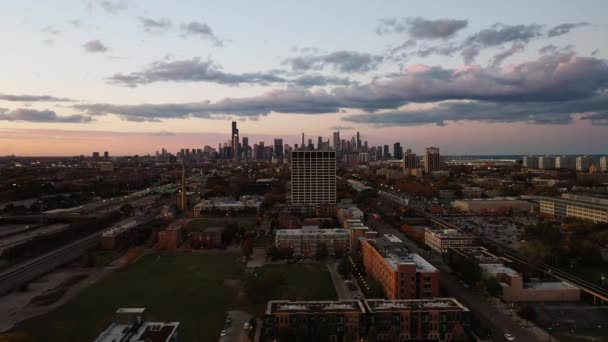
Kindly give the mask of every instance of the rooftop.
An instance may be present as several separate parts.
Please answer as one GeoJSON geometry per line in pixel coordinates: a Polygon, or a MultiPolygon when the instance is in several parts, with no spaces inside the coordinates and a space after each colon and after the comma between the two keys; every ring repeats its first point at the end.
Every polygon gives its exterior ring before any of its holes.
{"type": "Polygon", "coordinates": [[[332,301],[298,301],[277,300],[273,301],[269,301],[267,305],[266,315],[278,312],[307,313],[332,312],[348,312],[357,311],[361,313],[365,312],[363,306],[360,301],[354,300],[332,301]]]}
{"type": "Polygon", "coordinates": [[[130,324],[118,324],[114,323],[98,336],[95,342],[105,342],[128,341],[165,342],[169,341],[169,338],[173,336],[180,323],[178,322],[143,322],[140,327],[130,324]],[[130,336],[129,338],[125,339],[126,336],[130,336]]]}
{"type": "Polygon", "coordinates": [[[308,235],[348,235],[347,230],[341,228],[323,229],[318,229],[289,229],[277,230],[276,233],[277,237],[282,236],[308,235]]]}
{"type": "Polygon", "coordinates": [[[397,237],[393,235],[384,235],[374,239],[369,239],[375,247],[391,266],[392,268],[396,270],[399,264],[415,263],[418,272],[434,272],[438,270],[418,254],[410,253],[401,240],[397,237]]]}
{"type": "Polygon", "coordinates": [[[454,298],[435,298],[433,299],[420,299],[398,300],[372,299],[364,300],[366,308],[369,313],[380,312],[384,311],[389,312],[397,310],[410,310],[414,311],[433,310],[441,309],[448,310],[469,311],[467,308],[454,298]]]}
{"type": "Polygon", "coordinates": [[[490,274],[495,275],[500,273],[509,275],[514,276],[516,276],[520,274],[516,271],[502,264],[480,264],[479,266],[490,274]]]}
{"type": "Polygon", "coordinates": [[[507,258],[495,255],[489,252],[486,248],[478,246],[467,246],[463,247],[449,247],[453,251],[469,257],[481,264],[509,263],[511,260],[507,258]]]}

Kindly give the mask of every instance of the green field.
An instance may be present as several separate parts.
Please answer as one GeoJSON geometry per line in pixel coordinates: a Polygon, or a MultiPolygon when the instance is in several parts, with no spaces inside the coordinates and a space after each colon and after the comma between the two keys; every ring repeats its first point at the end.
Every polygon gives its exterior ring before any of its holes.
{"type": "Polygon", "coordinates": [[[337,296],[330,274],[325,264],[278,264],[276,265],[266,265],[261,268],[260,272],[264,272],[280,274],[285,281],[285,284],[279,290],[274,299],[303,300],[336,300],[337,296]]]}
{"type": "Polygon", "coordinates": [[[192,230],[197,231],[203,230],[209,227],[224,227],[226,223],[231,222],[238,223],[239,227],[243,227],[246,231],[255,230],[256,217],[234,217],[218,218],[214,217],[212,218],[195,218],[190,221],[189,226],[192,230]]]}
{"type": "Polygon", "coordinates": [[[224,279],[243,279],[244,266],[235,256],[219,255],[165,255],[159,258],[155,255],[149,255],[124,269],[112,274],[86,289],[75,298],[51,313],[29,320],[18,328],[25,330],[35,341],[91,341],[112,322],[113,314],[118,307],[146,307],[150,318],[166,321],[182,321],[182,341],[217,341],[227,311],[235,306],[238,290],[225,286],[224,279]]]}

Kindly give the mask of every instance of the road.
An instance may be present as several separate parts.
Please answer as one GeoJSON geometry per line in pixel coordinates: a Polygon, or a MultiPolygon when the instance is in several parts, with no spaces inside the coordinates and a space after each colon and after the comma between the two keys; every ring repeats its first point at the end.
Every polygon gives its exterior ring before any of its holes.
{"type": "MultiPolygon", "coordinates": [[[[382,234],[393,234],[400,238],[412,252],[420,254],[429,262],[440,271],[440,280],[444,288],[446,288],[450,296],[457,298],[472,311],[476,313],[495,328],[493,335],[495,340],[504,341],[504,333],[509,333],[514,336],[520,341],[536,341],[539,337],[529,331],[529,329],[521,328],[518,323],[509,316],[487,301],[487,299],[482,294],[471,289],[465,288],[456,277],[451,274],[448,266],[438,257],[425,251],[414,243],[400,231],[384,222],[381,218],[375,218],[371,215],[367,222],[382,234]]],[[[385,203],[380,208],[386,213],[393,211],[392,206],[385,203]]]]}
{"type": "Polygon", "coordinates": [[[252,316],[246,312],[234,310],[227,313],[232,317],[232,322],[231,326],[225,329],[227,334],[219,339],[220,342],[247,342],[249,339],[249,334],[250,330],[245,330],[243,327],[245,323],[251,320],[252,316]]]}
{"type": "Polygon", "coordinates": [[[342,277],[338,271],[338,262],[331,262],[326,264],[328,269],[337,294],[339,300],[351,300],[352,296],[351,292],[346,285],[342,277]]]}

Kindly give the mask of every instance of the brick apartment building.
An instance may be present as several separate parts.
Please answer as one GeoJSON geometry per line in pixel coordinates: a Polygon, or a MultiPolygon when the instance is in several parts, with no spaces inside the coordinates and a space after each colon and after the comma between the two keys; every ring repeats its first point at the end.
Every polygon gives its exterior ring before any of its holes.
{"type": "Polygon", "coordinates": [[[158,233],[158,245],[162,248],[169,250],[174,250],[178,248],[181,244],[183,240],[183,227],[180,225],[172,225],[164,230],[158,233]]]}
{"type": "Polygon", "coordinates": [[[438,254],[447,254],[450,247],[460,247],[473,245],[475,241],[475,237],[461,233],[457,230],[453,229],[434,229],[426,228],[424,234],[424,239],[425,245],[429,247],[438,254]]]}
{"type": "Polygon", "coordinates": [[[349,342],[359,341],[361,333],[360,329],[365,326],[363,321],[364,308],[361,302],[355,300],[343,301],[309,301],[295,302],[280,300],[268,302],[264,324],[265,341],[293,341],[297,340],[308,341],[336,341],[349,342]]]}
{"type": "Polygon", "coordinates": [[[222,246],[222,237],[223,227],[208,227],[202,231],[192,232],[191,240],[200,242],[200,243],[203,248],[216,248],[222,246]]]}
{"type": "Polygon", "coordinates": [[[439,296],[439,271],[417,254],[411,253],[407,250],[400,239],[392,235],[384,235],[378,238],[363,240],[361,246],[364,265],[367,272],[382,285],[388,299],[404,299],[433,298],[439,296]]]}
{"type": "Polygon", "coordinates": [[[391,300],[378,299],[333,301],[293,301],[280,300],[268,302],[263,329],[263,340],[276,342],[287,341],[328,341],[343,342],[367,340],[374,341],[450,341],[455,337],[464,336],[465,330],[469,327],[470,315],[469,310],[453,298],[435,298],[433,299],[391,300]]]}
{"type": "Polygon", "coordinates": [[[318,249],[322,245],[326,247],[329,255],[342,255],[349,252],[350,248],[350,238],[346,229],[319,229],[315,227],[311,228],[305,227],[301,229],[276,230],[275,246],[279,249],[284,250],[292,250],[294,255],[306,258],[314,257],[317,253],[318,249]]]}

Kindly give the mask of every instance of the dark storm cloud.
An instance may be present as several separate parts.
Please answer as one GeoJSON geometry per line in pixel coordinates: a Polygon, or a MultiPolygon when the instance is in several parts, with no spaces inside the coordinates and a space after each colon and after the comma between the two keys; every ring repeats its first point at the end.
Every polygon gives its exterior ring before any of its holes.
{"type": "Polygon", "coordinates": [[[169,19],[165,18],[158,18],[142,17],[138,18],[142,25],[145,32],[152,33],[161,33],[166,31],[172,28],[172,23],[169,19]]]}
{"type": "Polygon", "coordinates": [[[414,18],[389,18],[381,19],[376,31],[376,33],[380,35],[390,33],[403,33],[407,32],[412,39],[444,39],[452,37],[460,30],[466,28],[468,24],[468,20],[462,20],[446,18],[431,20],[419,17],[414,18]]]}
{"type": "MultiPolygon", "coordinates": [[[[542,122],[567,122],[569,115],[551,117],[549,112],[578,113],[597,111],[600,107],[591,105],[599,102],[588,103],[608,88],[608,66],[605,60],[589,57],[578,57],[570,52],[543,56],[537,60],[517,64],[505,69],[475,66],[458,69],[446,69],[439,67],[415,66],[392,78],[363,85],[337,87],[330,91],[297,89],[279,90],[257,96],[245,98],[228,98],[214,103],[204,102],[181,104],[149,104],[125,106],[105,104],[90,104],[74,106],[92,115],[115,114],[130,120],[194,117],[211,117],[215,115],[254,116],[266,115],[273,112],[310,114],[339,113],[341,109],[350,108],[370,113],[353,120],[375,122],[375,117],[383,117],[375,111],[394,109],[409,103],[431,103],[441,101],[473,101],[477,103],[495,103],[497,107],[506,108],[502,113],[513,116],[513,121],[542,122]],[[537,113],[527,112],[523,114],[514,106],[528,102],[537,113]]],[[[465,104],[454,105],[455,116],[446,117],[434,112],[421,112],[411,114],[419,118],[411,122],[423,121],[423,114],[431,114],[430,122],[464,119],[465,104]]],[[[498,112],[494,116],[483,118],[478,114],[471,114],[471,120],[507,120],[498,112]]],[[[240,78],[233,75],[227,79],[240,78]]],[[[492,106],[481,109],[496,109],[492,106]]]]}
{"type": "Polygon", "coordinates": [[[164,60],[155,62],[151,64],[141,72],[135,72],[127,74],[116,74],[107,79],[110,83],[133,87],[140,85],[158,82],[210,82],[228,85],[284,83],[291,83],[302,86],[319,86],[331,84],[345,85],[352,83],[348,79],[336,77],[317,75],[308,75],[293,79],[289,79],[279,75],[278,71],[245,73],[239,74],[224,72],[219,65],[210,60],[202,60],[199,58],[192,59],[169,61],[164,60]]]}
{"type": "Polygon", "coordinates": [[[550,37],[554,37],[563,35],[568,33],[572,30],[576,28],[587,26],[589,26],[589,23],[585,22],[580,22],[578,23],[566,23],[555,26],[547,31],[547,36],[550,37]]]}
{"type": "Polygon", "coordinates": [[[181,25],[182,35],[185,37],[196,37],[212,41],[216,46],[223,46],[224,41],[216,36],[213,31],[211,27],[206,23],[202,22],[189,22],[181,25]]]}
{"type": "Polygon", "coordinates": [[[63,102],[72,101],[71,99],[65,98],[60,98],[52,96],[46,95],[16,95],[6,94],[0,93],[0,100],[8,101],[21,102],[63,102]]]}
{"type": "Polygon", "coordinates": [[[309,55],[287,58],[282,61],[282,65],[289,65],[293,71],[299,72],[303,72],[311,70],[321,70],[327,67],[330,67],[339,72],[346,73],[365,72],[376,69],[379,64],[383,60],[382,56],[373,55],[368,53],[361,53],[353,51],[336,51],[331,53],[318,55],[309,55]]]}
{"type": "Polygon", "coordinates": [[[18,109],[10,110],[0,108],[0,121],[18,121],[42,123],[84,123],[91,122],[92,118],[89,116],[80,115],[60,116],[55,112],[51,110],[18,109]]]}
{"type": "Polygon", "coordinates": [[[92,40],[86,43],[82,45],[86,52],[94,53],[103,53],[107,51],[108,49],[106,45],[102,42],[99,40],[92,40]]]}

